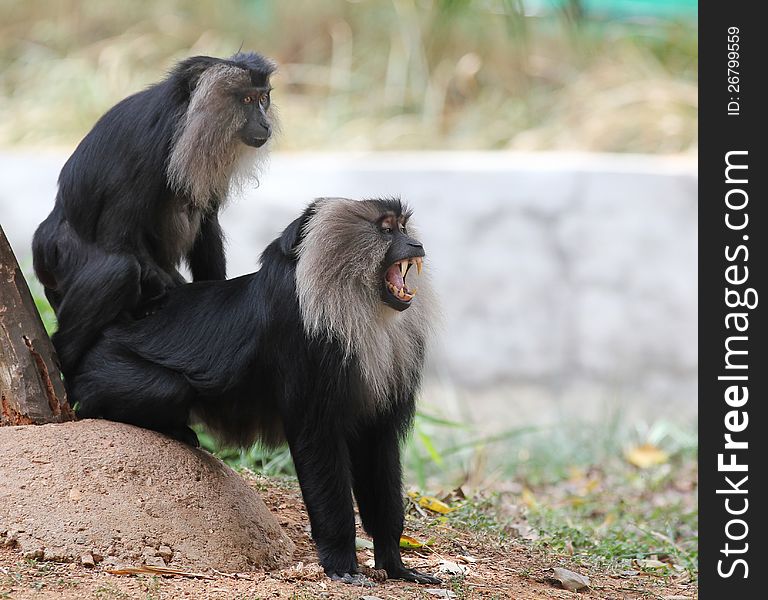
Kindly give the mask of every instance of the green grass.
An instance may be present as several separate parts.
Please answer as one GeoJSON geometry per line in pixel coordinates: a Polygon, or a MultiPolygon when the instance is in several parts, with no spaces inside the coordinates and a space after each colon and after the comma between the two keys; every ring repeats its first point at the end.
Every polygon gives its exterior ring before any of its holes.
{"type": "MultiPolygon", "coordinates": [[[[608,484],[596,488],[594,492],[581,495],[566,496],[563,500],[552,488],[542,490],[536,505],[529,509],[528,522],[540,533],[538,543],[558,551],[572,553],[577,559],[610,566],[620,565],[626,568],[643,564],[632,562],[653,557],[686,570],[692,575],[697,571],[698,517],[694,495],[684,495],[677,491],[673,480],[677,475],[670,469],[662,482],[649,482],[654,473],[639,474],[630,469],[615,469],[608,484]],[[554,502],[548,495],[555,495],[554,502]]],[[[659,574],[672,574],[674,566],[652,569],[659,574]]]]}

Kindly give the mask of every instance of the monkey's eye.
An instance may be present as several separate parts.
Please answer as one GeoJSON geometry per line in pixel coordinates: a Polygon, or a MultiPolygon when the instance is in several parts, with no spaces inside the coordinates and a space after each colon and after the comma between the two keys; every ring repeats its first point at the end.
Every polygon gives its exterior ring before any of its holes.
{"type": "Polygon", "coordinates": [[[259,98],[259,103],[261,107],[266,109],[269,106],[270,102],[270,93],[268,92],[264,92],[266,93],[261,94],[259,98]]]}
{"type": "Polygon", "coordinates": [[[382,233],[389,234],[393,233],[394,229],[397,225],[396,221],[390,216],[384,218],[380,221],[379,228],[382,233]]]}
{"type": "Polygon", "coordinates": [[[253,100],[252,96],[246,96],[242,98],[242,102],[245,104],[251,104],[253,100]]]}

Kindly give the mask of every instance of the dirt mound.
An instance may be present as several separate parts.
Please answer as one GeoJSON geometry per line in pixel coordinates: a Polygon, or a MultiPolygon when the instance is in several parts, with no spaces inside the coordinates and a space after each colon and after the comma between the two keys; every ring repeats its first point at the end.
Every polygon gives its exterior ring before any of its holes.
{"type": "Polygon", "coordinates": [[[255,491],[234,471],[206,452],[189,447],[154,432],[107,421],[87,420],[73,423],[0,428],[0,544],[17,546],[25,556],[57,561],[77,561],[86,564],[144,564],[235,572],[280,568],[290,560],[294,547],[255,491]]]}

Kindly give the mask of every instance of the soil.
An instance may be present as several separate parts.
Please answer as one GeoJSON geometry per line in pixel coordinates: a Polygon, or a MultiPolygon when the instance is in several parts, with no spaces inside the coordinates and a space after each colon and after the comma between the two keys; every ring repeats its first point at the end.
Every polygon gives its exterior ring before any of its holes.
{"type": "Polygon", "coordinates": [[[190,447],[155,432],[108,421],[87,420],[56,425],[0,427],[0,447],[4,450],[0,469],[0,544],[16,547],[24,557],[62,562],[103,563],[107,567],[135,563],[196,569],[210,567],[225,571],[239,571],[286,566],[294,548],[258,495],[235,472],[210,454],[190,447]]]}
{"type": "MultiPolygon", "coordinates": [[[[235,474],[201,451],[169,447],[177,443],[148,432],[128,431],[138,447],[153,443],[165,444],[163,453],[155,446],[143,451],[126,440],[104,435],[76,451],[82,469],[65,471],[55,465],[74,448],[61,446],[68,424],[34,428],[42,432],[37,444],[24,449],[24,458],[0,466],[0,523],[7,523],[10,512],[35,520],[24,532],[16,530],[15,544],[0,548],[0,598],[76,600],[84,598],[126,600],[193,599],[197,600],[316,599],[377,599],[384,600],[453,598],[462,599],[649,599],[680,600],[696,597],[696,584],[683,575],[675,578],[607,571],[533,546],[525,540],[500,538],[497,531],[470,528],[428,511],[408,510],[405,533],[422,541],[431,540],[429,547],[402,552],[407,565],[444,578],[442,586],[421,586],[400,581],[376,581],[372,587],[358,588],[329,580],[318,566],[298,485],[294,479],[267,478],[248,473],[235,474]],[[166,530],[166,537],[149,540],[174,550],[168,567],[196,567],[185,576],[165,577],[151,574],[115,575],[106,558],[91,568],[77,561],[65,563],[24,558],[25,547],[19,533],[62,534],[60,547],[69,548],[66,534],[74,525],[57,526],[44,514],[56,509],[59,521],[73,524],[89,512],[78,508],[102,496],[121,498],[87,524],[104,532],[117,531],[166,530]],[[290,563],[253,571],[255,559],[238,557],[241,536],[233,519],[266,521],[258,508],[243,506],[243,498],[258,505],[259,494],[290,541],[274,538],[278,559],[294,545],[290,563]],[[589,578],[590,587],[579,592],[565,591],[553,577],[553,567],[567,568],[589,578]],[[167,507],[166,498],[187,498],[196,509],[180,515],[168,510],[157,512],[122,505],[167,507]],[[108,487],[100,489],[90,485],[97,470],[113,473],[108,487]],[[214,512],[212,519],[230,519],[227,525],[207,526],[196,520],[214,512]],[[248,562],[248,568],[217,568],[227,560],[248,562]],[[228,489],[206,490],[206,486],[229,479],[228,489]],[[196,465],[205,464],[210,471],[182,466],[194,455],[196,465]],[[211,482],[210,473],[222,470],[228,474],[211,482]],[[140,479],[158,476],[158,482],[150,485],[140,479]],[[20,485],[26,485],[27,496],[17,496],[20,485]],[[246,511],[251,517],[237,517],[230,512],[246,511]],[[73,488],[80,494],[79,499],[68,497],[73,488]],[[445,571],[457,568],[465,572],[459,575],[445,571]],[[162,487],[159,480],[165,478],[173,483],[162,487]],[[9,505],[11,495],[23,502],[9,505]],[[171,455],[181,456],[181,469],[171,455]],[[50,523],[42,528],[37,519],[50,523]],[[155,466],[160,456],[164,467],[155,466]]],[[[139,555],[131,552],[114,555],[136,567],[152,552],[139,555]]],[[[0,447],[7,458],[10,431],[21,428],[0,428],[0,447]]],[[[357,553],[361,566],[372,560],[372,550],[362,549],[357,553]]],[[[249,534],[266,535],[244,525],[249,534]]],[[[367,569],[372,580],[379,574],[367,569]]],[[[358,537],[368,539],[360,529],[358,537]]]]}

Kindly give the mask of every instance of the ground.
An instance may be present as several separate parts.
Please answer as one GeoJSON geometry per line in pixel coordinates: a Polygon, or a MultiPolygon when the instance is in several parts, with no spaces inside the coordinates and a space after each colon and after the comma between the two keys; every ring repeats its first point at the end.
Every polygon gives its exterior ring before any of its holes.
{"type": "MultiPolygon", "coordinates": [[[[421,586],[399,581],[387,581],[368,588],[355,588],[328,580],[318,567],[298,486],[294,479],[260,477],[247,472],[242,475],[260,494],[296,546],[291,566],[274,572],[233,574],[207,572],[208,579],[181,576],[165,577],[148,574],[121,576],[108,573],[105,569],[23,559],[14,549],[0,547],[0,598],[19,599],[46,599],[153,600],[181,598],[235,600],[278,598],[301,600],[318,598],[355,599],[370,597],[383,600],[451,597],[458,599],[541,599],[578,598],[679,600],[696,597],[696,587],[688,572],[681,571],[663,575],[645,570],[600,566],[545,548],[532,541],[503,534],[503,529],[494,525],[491,516],[481,516],[473,508],[442,516],[427,509],[419,509],[411,501],[405,533],[418,540],[430,542],[428,547],[403,551],[407,564],[427,572],[437,572],[442,564],[455,571],[466,570],[466,575],[441,574],[447,584],[440,586],[421,586]],[[554,567],[566,568],[589,578],[591,586],[579,592],[565,591],[553,577],[554,567]],[[455,595],[438,592],[438,587],[455,595]]],[[[364,564],[373,557],[369,549],[358,551],[359,563],[364,564]]],[[[368,539],[361,530],[360,539],[368,539]]]]}

